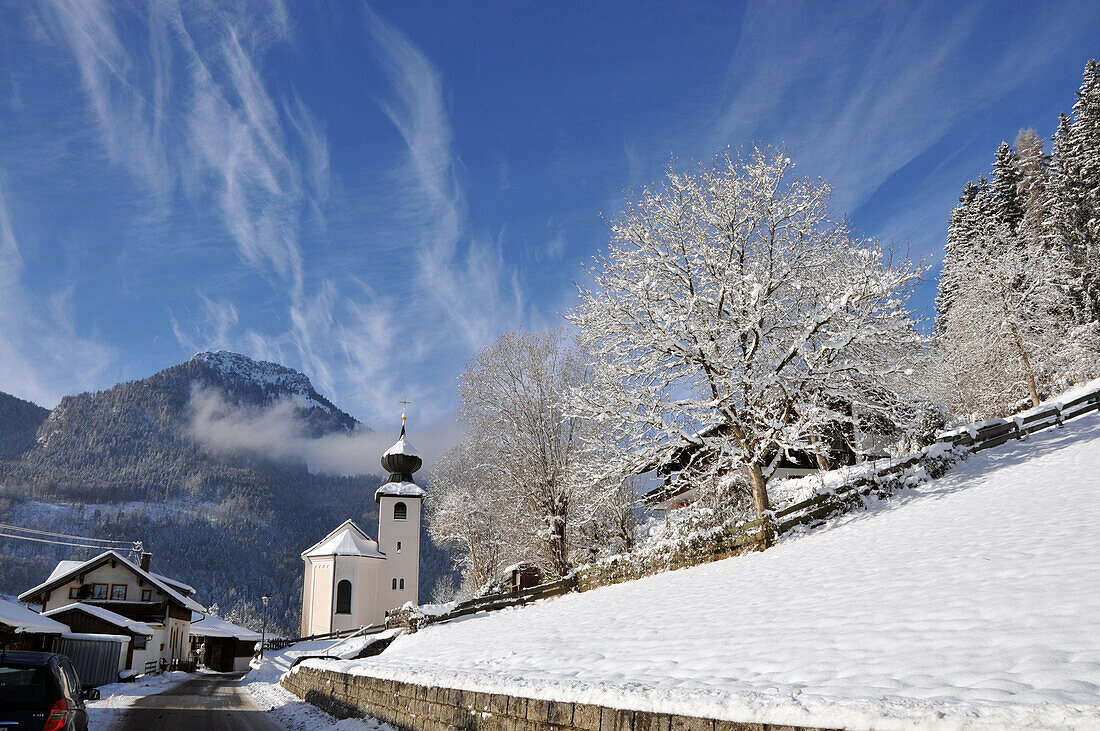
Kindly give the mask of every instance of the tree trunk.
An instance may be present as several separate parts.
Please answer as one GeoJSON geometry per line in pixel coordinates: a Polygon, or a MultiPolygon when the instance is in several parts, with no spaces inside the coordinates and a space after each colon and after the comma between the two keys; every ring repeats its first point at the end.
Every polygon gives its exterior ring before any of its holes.
{"type": "Polygon", "coordinates": [[[766,480],[759,464],[750,464],[748,468],[751,483],[753,502],[757,518],[762,521],[761,530],[761,546],[765,549],[772,545],[774,538],[774,528],[769,511],[770,509],[766,480]]]}
{"type": "Polygon", "coordinates": [[[1015,323],[1011,323],[1010,325],[1018,351],[1025,369],[1029,392],[1033,407],[1039,406],[1041,401],[1037,391],[1037,385],[1035,375],[1022,337],[1015,323]]]}

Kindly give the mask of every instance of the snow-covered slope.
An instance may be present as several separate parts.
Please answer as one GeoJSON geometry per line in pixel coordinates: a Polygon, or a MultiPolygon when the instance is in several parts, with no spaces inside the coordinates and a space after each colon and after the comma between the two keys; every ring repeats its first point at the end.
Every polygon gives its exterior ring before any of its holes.
{"type": "Polygon", "coordinates": [[[1100,426],[1100,415],[1093,414],[1029,439],[976,455],[944,477],[811,532],[789,535],[771,550],[513,609],[432,626],[398,640],[379,657],[349,662],[308,661],[317,665],[415,682],[743,721],[877,728],[1039,727],[1100,727],[1100,426]]]}

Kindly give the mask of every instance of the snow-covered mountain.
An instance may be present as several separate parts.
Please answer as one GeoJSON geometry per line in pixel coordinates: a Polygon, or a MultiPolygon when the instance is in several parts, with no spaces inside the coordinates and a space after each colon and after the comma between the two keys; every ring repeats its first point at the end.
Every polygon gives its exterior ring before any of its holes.
{"type": "MultiPolygon", "coordinates": [[[[144,541],[161,570],[200,588],[199,601],[218,603],[223,613],[237,610],[239,619],[258,615],[258,597],[267,590],[273,597],[268,616],[287,629],[297,627],[301,566],[298,553],[348,517],[369,526],[376,522],[375,488],[384,481],[381,475],[346,477],[310,473],[298,457],[207,449],[195,441],[192,428],[194,395],[199,391],[217,396],[219,403],[257,413],[277,404],[292,403],[295,422],[309,438],[368,429],[317,391],[306,375],[281,365],[222,351],[202,353],[142,380],[120,384],[108,390],[65,397],[49,414],[19,405],[21,432],[0,418],[0,440],[23,445],[0,455],[0,522],[79,535],[144,541]]],[[[0,593],[15,593],[43,580],[57,559],[85,557],[81,549],[55,549],[47,545],[0,539],[0,593]]],[[[422,596],[427,596],[437,576],[450,570],[448,558],[425,541],[422,596]]]]}
{"type": "Polygon", "coordinates": [[[222,350],[197,353],[188,362],[191,377],[197,382],[221,388],[238,405],[268,405],[282,399],[289,399],[304,412],[308,413],[322,434],[336,426],[351,432],[361,425],[357,421],[315,390],[310,380],[305,374],[276,363],[255,360],[246,356],[222,350]],[[321,413],[312,414],[314,410],[321,413]]]}

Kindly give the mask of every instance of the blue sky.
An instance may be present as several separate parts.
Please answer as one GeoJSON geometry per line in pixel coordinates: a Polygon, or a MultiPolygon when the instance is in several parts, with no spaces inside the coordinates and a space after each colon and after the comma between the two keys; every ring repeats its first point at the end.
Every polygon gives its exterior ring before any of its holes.
{"type": "MultiPolygon", "coordinates": [[[[938,264],[949,212],[966,180],[988,170],[997,144],[1027,126],[1049,137],[1060,111],[1069,111],[1086,59],[1100,53],[1100,15],[1091,3],[478,3],[82,2],[7,3],[0,11],[0,389],[51,407],[62,395],[146,376],[204,349],[226,348],[300,368],[334,401],[375,428],[392,428],[405,395],[423,429],[442,429],[454,421],[455,381],[470,354],[506,328],[555,326],[573,302],[583,266],[608,240],[604,218],[620,209],[625,191],[656,181],[671,158],[707,161],[727,145],[785,144],[802,174],[830,180],[836,205],[864,232],[938,264]]],[[[935,289],[932,282],[913,304],[926,312],[935,289]]]]}

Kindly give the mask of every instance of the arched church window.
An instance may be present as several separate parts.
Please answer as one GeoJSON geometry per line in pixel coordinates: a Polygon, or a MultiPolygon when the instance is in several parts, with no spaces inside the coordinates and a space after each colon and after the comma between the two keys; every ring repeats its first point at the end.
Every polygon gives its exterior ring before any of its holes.
{"type": "Polygon", "coordinates": [[[397,589],[397,578],[393,578],[392,581],[392,589],[395,590],[397,589]]]}
{"type": "Polygon", "coordinates": [[[394,512],[393,516],[394,520],[407,520],[407,505],[403,502],[397,502],[394,506],[394,512]]]}
{"type": "Polygon", "coordinates": [[[399,588],[403,591],[405,587],[405,583],[403,578],[401,578],[399,584],[399,588]]]}
{"type": "Polygon", "coordinates": [[[346,580],[341,580],[337,586],[336,610],[336,614],[351,614],[351,603],[352,585],[350,581],[346,580]]]}

